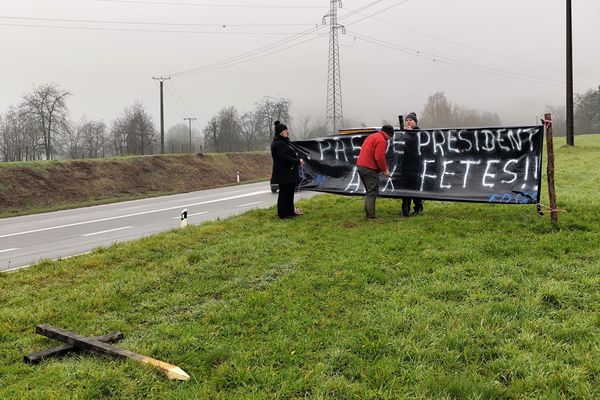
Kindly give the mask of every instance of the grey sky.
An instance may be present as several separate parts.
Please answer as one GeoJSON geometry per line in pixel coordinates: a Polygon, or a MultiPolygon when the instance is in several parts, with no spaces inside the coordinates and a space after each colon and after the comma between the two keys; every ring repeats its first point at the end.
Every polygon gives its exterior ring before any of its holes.
{"type": "MultiPolygon", "coordinates": [[[[73,93],[68,103],[74,120],[81,118],[100,119],[108,123],[135,100],[143,102],[158,126],[158,84],[152,76],[169,75],[214,63],[269,44],[319,25],[318,31],[288,45],[311,38],[315,39],[262,58],[216,70],[176,77],[165,83],[165,123],[167,127],[182,122],[183,117],[197,117],[196,126],[202,129],[208,119],[224,106],[235,105],[241,112],[251,110],[255,101],[265,95],[290,97],[293,101],[295,119],[310,115],[315,120],[324,120],[326,98],[328,27],[320,25],[322,16],[328,12],[329,0],[143,0],[126,2],[115,0],[1,0],[0,5],[0,43],[2,87],[0,94],[0,113],[19,102],[22,95],[41,83],[54,82],[73,93]],[[126,24],[91,22],[53,21],[48,19],[135,22],[126,24]],[[213,7],[206,4],[221,4],[229,7],[213,7]],[[199,24],[228,25],[223,28],[199,24]],[[148,31],[189,31],[184,33],[148,31]],[[232,26],[237,24],[269,26],[232,26]]],[[[504,124],[532,124],[547,104],[555,106],[564,104],[565,0],[382,0],[358,14],[344,18],[349,13],[373,2],[369,0],[344,0],[339,13],[340,23],[347,26],[347,35],[340,35],[341,68],[344,116],[349,122],[376,125],[383,119],[394,121],[398,114],[414,110],[420,113],[428,96],[442,89],[451,101],[468,107],[498,112],[504,124]],[[380,46],[368,42],[365,38],[387,42],[380,46]],[[371,18],[362,18],[387,9],[371,18]]],[[[596,43],[600,35],[600,0],[573,0],[575,91],[580,92],[600,85],[600,52],[596,43]]]]}

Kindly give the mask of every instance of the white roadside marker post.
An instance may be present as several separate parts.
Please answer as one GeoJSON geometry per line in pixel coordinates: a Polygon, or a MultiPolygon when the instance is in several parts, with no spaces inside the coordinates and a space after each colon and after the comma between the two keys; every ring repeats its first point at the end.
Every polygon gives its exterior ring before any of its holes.
{"type": "Polygon", "coordinates": [[[180,228],[184,228],[188,226],[187,213],[188,215],[187,209],[183,209],[181,213],[180,224],[180,228]]]}

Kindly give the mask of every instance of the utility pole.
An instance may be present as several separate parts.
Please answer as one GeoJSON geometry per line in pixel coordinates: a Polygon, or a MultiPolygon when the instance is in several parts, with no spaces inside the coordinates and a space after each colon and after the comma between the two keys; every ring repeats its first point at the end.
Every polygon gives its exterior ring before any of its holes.
{"type": "Polygon", "coordinates": [[[345,26],[337,24],[337,7],[341,8],[342,4],[341,0],[330,0],[330,9],[329,13],[322,17],[324,26],[328,17],[330,25],[329,46],[328,75],[326,123],[332,121],[333,125],[333,134],[337,134],[337,128],[343,126],[342,98],[341,93],[341,84],[340,69],[339,52],[338,31],[340,28],[345,35],[345,26]]]}
{"type": "Polygon", "coordinates": [[[566,0],[566,75],[567,73],[566,80],[567,84],[566,93],[566,144],[572,146],[574,145],[574,113],[573,90],[573,63],[572,40],[572,0],[566,0]]]}
{"type": "Polygon", "coordinates": [[[164,155],[164,114],[163,91],[163,82],[172,78],[168,77],[153,77],[153,80],[157,80],[160,81],[160,113],[161,129],[160,134],[161,146],[160,153],[164,155]]]}
{"type": "Polygon", "coordinates": [[[197,120],[197,118],[193,118],[189,117],[183,119],[189,121],[189,150],[191,154],[192,152],[192,127],[191,129],[192,120],[197,120]]]}

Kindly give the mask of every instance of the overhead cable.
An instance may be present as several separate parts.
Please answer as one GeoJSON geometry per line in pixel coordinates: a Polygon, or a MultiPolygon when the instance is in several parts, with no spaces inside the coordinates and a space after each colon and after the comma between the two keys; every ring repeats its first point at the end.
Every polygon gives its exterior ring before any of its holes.
{"type": "Polygon", "coordinates": [[[168,6],[185,6],[208,7],[235,8],[259,8],[282,9],[323,9],[328,7],[320,6],[300,6],[278,5],[256,4],[229,4],[207,3],[170,2],[147,1],[141,0],[95,0],[99,2],[104,2],[130,4],[155,5],[168,6]]]}

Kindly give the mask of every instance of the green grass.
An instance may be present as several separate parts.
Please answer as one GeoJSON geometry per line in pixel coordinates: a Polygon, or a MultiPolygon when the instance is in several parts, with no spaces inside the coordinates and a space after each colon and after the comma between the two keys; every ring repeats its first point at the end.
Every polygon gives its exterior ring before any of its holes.
{"type": "Polygon", "coordinates": [[[22,272],[0,275],[0,398],[157,399],[315,398],[348,399],[600,399],[600,198],[600,136],[577,137],[577,148],[557,147],[557,185],[560,226],[552,227],[548,215],[537,217],[535,207],[433,202],[425,202],[425,215],[401,220],[399,200],[378,199],[378,222],[362,219],[362,199],[324,195],[300,203],[306,215],[292,221],[276,220],[274,209],[251,211],[239,217],[197,226],[95,251],[89,255],[56,262],[46,262],[22,272]],[[127,337],[119,346],[179,365],[193,377],[189,383],[171,382],[149,367],[130,362],[116,361],[80,354],[29,366],[20,361],[24,354],[56,344],[34,333],[35,324],[48,323],[87,335],[97,335],[120,329],[127,337]]]}

